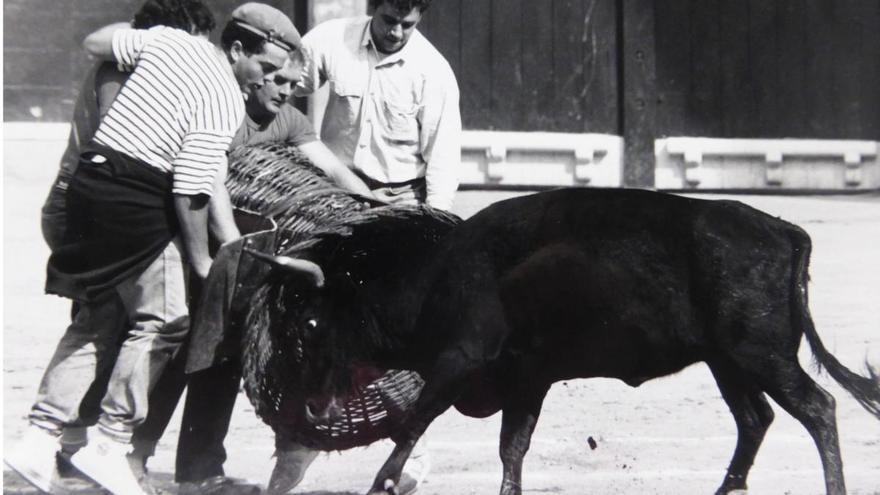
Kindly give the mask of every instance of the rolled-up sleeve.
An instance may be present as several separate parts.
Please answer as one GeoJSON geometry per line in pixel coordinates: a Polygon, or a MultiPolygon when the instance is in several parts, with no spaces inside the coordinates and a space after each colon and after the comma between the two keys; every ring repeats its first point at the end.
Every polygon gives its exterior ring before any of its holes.
{"type": "Polygon", "coordinates": [[[210,196],[213,191],[213,181],[218,169],[226,164],[226,155],[232,136],[207,131],[189,132],[183,140],[181,149],[173,164],[173,193],[183,195],[205,194],[210,196]]]}
{"type": "Polygon", "coordinates": [[[459,88],[450,69],[443,77],[435,77],[426,82],[425,98],[423,102],[420,136],[421,153],[426,165],[427,203],[431,206],[445,210],[451,210],[456,191],[459,185],[459,172],[461,161],[461,138],[462,128],[459,104],[459,88]]]}
{"type": "Polygon", "coordinates": [[[154,38],[163,27],[158,27],[149,30],[121,29],[114,31],[111,40],[111,45],[114,58],[125,70],[131,70],[135,67],[144,47],[149,41],[154,38]]]}
{"type": "Polygon", "coordinates": [[[242,110],[236,105],[218,98],[207,98],[203,104],[204,108],[197,112],[193,124],[182,140],[181,149],[173,161],[173,193],[183,195],[205,194],[209,196],[214,192],[213,183],[218,170],[227,165],[227,152],[243,116],[242,110]]]}
{"type": "Polygon", "coordinates": [[[322,85],[321,74],[321,60],[322,56],[319,47],[315,45],[321,40],[316,40],[316,36],[312,31],[303,37],[303,43],[302,47],[304,62],[300,81],[297,84],[294,91],[296,96],[307,96],[312,94],[322,85]]]}

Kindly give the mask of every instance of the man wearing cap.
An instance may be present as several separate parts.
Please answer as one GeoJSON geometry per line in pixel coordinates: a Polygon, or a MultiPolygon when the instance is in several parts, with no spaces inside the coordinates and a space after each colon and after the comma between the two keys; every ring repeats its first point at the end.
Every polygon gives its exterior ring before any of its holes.
{"type": "MultiPolygon", "coordinates": [[[[225,495],[258,493],[257,486],[227,479],[223,467],[227,454],[223,443],[228,430],[241,379],[241,367],[238,359],[230,359],[190,375],[177,448],[174,479],[179,483],[179,495],[225,495]]],[[[292,88],[301,77],[302,67],[302,53],[294,50],[282,69],[264,81],[263,86],[253,91],[245,103],[246,117],[233,141],[232,147],[269,142],[285,142],[295,146],[339,185],[364,196],[371,196],[370,191],[362,181],[338,160],[334,154],[319,140],[308,118],[293,106],[288,100],[292,93],[292,88]]],[[[158,415],[151,414],[145,427],[135,431],[134,442],[144,450],[152,452],[169,422],[182,387],[167,394],[168,404],[160,405],[158,415]]],[[[172,388],[184,382],[181,368],[174,377],[163,376],[157,391],[166,383],[172,388]]],[[[276,462],[283,464],[288,458],[278,454],[276,462]]],[[[179,367],[185,359],[175,358],[174,366],[179,367]]],[[[270,481],[270,493],[272,482],[278,484],[277,476],[270,481]]],[[[282,465],[275,472],[285,471],[282,465]]]]}
{"type": "Polygon", "coordinates": [[[448,61],[415,29],[432,0],[370,0],[373,16],[331,20],[315,27],[303,39],[307,67],[295,94],[302,96],[329,82],[330,92],[321,130],[322,139],[337,156],[363,178],[377,196],[390,202],[423,203],[446,210],[450,210],[458,183],[457,175],[460,162],[461,123],[457,82],[448,61]]]}
{"type": "MultiPolygon", "coordinates": [[[[114,495],[136,495],[153,492],[143,473],[129,455],[132,430],[147,417],[147,397],[155,381],[188,332],[189,322],[185,290],[185,265],[193,278],[204,279],[212,262],[208,253],[208,199],[215,191],[215,179],[226,166],[226,153],[244,115],[243,95],[262,86],[268,74],[281,68],[290,49],[299,45],[299,35],[279,23],[278,11],[267,6],[250,6],[233,19],[231,35],[223,34],[224,53],[205,40],[178,29],[159,27],[141,32],[121,23],[101,29],[86,38],[85,48],[96,57],[113,60],[134,70],[100,124],[92,141],[84,148],[67,192],[67,224],[63,238],[49,260],[47,291],[79,301],[85,320],[120,321],[95,328],[74,322],[62,338],[68,345],[57,349],[29,418],[30,426],[20,447],[29,481],[50,492],[60,434],[94,380],[106,368],[112,369],[97,425],[89,430],[88,444],[72,456],[71,463],[114,495]],[[267,36],[252,33],[251,25],[264,30],[267,36]],[[123,342],[117,356],[113,355],[118,340],[123,342]],[[114,328],[126,328],[123,336],[114,328]]],[[[218,211],[220,220],[210,222],[217,227],[232,211],[218,211]]],[[[238,233],[227,226],[222,235],[233,236],[238,233]]]]}

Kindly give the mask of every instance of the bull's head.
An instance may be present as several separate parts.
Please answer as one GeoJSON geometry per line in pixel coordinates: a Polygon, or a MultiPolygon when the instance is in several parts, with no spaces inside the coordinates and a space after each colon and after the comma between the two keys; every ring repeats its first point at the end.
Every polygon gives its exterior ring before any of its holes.
{"type": "Polygon", "coordinates": [[[287,411],[312,423],[324,423],[334,420],[341,412],[341,404],[352,388],[352,351],[358,347],[353,338],[365,322],[356,312],[356,290],[350,281],[336,275],[326,279],[321,267],[312,261],[284,256],[275,256],[249,250],[250,254],[270,265],[273,269],[268,284],[273,294],[268,299],[270,321],[267,325],[273,342],[266,352],[277,356],[266,356],[266,360],[275,359],[274,364],[265,366],[272,373],[278,373],[276,384],[297,395],[291,402],[305,406],[302,411],[287,411]]]}

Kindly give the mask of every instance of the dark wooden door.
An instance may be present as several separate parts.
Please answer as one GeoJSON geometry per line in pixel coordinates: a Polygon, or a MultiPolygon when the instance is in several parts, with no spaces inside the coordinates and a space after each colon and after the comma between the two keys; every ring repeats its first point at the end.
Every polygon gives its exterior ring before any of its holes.
{"type": "Polygon", "coordinates": [[[615,0],[444,0],[434,2],[419,27],[449,61],[458,78],[462,96],[461,106],[465,128],[497,130],[618,133],[618,117],[617,50],[615,0]]]}

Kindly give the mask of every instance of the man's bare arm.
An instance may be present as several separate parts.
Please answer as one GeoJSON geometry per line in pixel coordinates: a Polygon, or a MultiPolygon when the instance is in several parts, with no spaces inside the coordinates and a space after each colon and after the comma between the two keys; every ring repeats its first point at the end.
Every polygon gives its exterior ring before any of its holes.
{"type": "Polygon", "coordinates": [[[208,207],[209,197],[203,194],[195,195],[184,195],[174,194],[175,207],[180,226],[182,239],[189,262],[196,276],[201,279],[206,279],[212,261],[209,254],[208,245],[208,207]]]}
{"type": "Polygon", "coordinates": [[[299,148],[316,166],[322,170],[336,182],[340,186],[353,192],[364,196],[374,198],[373,194],[363,181],[339,160],[333,152],[320,141],[315,141],[298,146],[299,148]]]}
{"type": "Polygon", "coordinates": [[[104,60],[111,61],[115,60],[113,55],[112,44],[113,33],[121,29],[131,29],[131,25],[126,22],[119,22],[98,29],[87,36],[83,43],[83,47],[89,55],[100,60],[104,60]]]}
{"type": "Polygon", "coordinates": [[[234,218],[231,201],[225,182],[228,169],[225,165],[219,171],[214,184],[214,190],[209,205],[209,228],[220,244],[224,244],[233,240],[238,239],[241,235],[234,218]]]}

